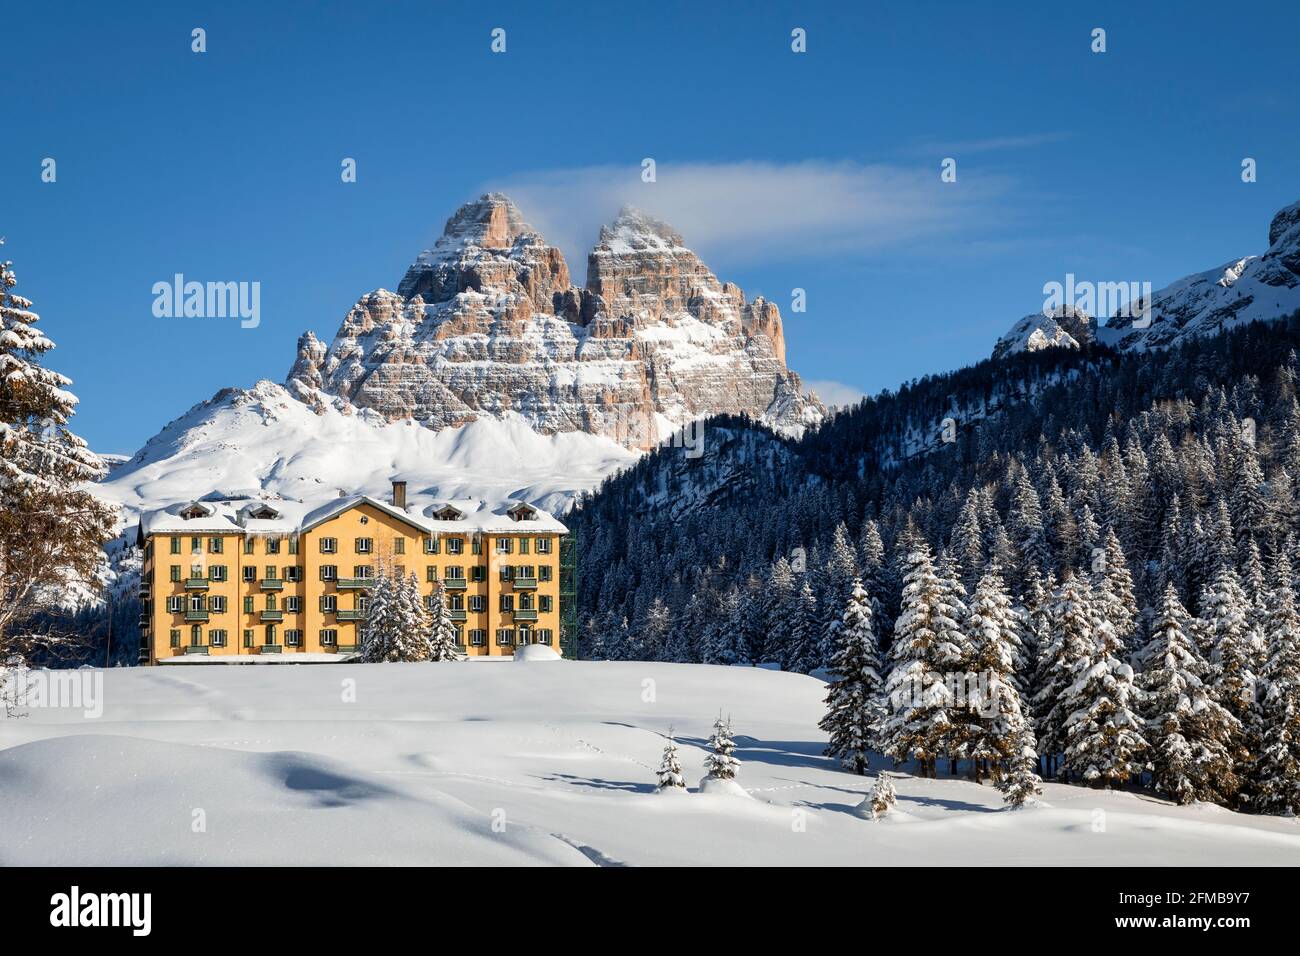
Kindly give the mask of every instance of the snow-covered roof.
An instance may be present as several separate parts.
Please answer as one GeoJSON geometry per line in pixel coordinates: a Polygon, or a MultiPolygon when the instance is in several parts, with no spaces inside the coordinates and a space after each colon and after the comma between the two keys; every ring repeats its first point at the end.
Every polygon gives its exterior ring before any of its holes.
{"type": "Polygon", "coordinates": [[[368,504],[426,533],[567,533],[567,527],[552,515],[530,503],[511,499],[494,503],[480,499],[424,500],[414,499],[403,509],[369,495],[356,495],[308,502],[280,499],[269,501],[247,499],[188,501],[143,513],[140,520],[140,536],[170,533],[193,534],[243,533],[273,535],[307,531],[361,504],[368,504]]]}

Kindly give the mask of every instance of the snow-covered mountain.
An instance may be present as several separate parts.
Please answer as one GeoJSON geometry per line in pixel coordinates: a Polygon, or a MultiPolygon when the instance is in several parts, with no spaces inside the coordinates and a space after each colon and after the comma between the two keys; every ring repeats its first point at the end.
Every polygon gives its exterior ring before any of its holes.
{"type": "Polygon", "coordinates": [[[737,286],[719,281],[669,226],[629,208],[603,230],[589,258],[586,287],[573,286],[563,255],[533,230],[506,196],[491,193],[458,209],[433,248],[419,254],[394,292],[378,288],[352,306],[329,346],[307,331],[284,386],[263,380],[249,389],[225,389],[172,422],[99,485],[104,496],[122,505],[126,522],[142,509],[214,493],[263,493],[303,499],[347,491],[380,493],[394,473],[404,473],[430,496],[521,497],[554,511],[696,418],[723,413],[744,414],[791,434],[823,419],[825,409],[788,368],[778,307],[761,297],[749,302],[737,286]]]}
{"type": "Polygon", "coordinates": [[[1090,335],[1118,349],[1140,351],[1163,348],[1192,336],[1209,335],[1257,320],[1272,321],[1300,310],[1300,201],[1280,210],[1270,222],[1267,250],[1261,255],[1235,259],[1211,269],[1184,277],[1152,294],[1148,326],[1126,314],[1115,314],[1098,329],[1094,319],[1080,311],[1073,329],[1057,315],[1034,314],[1019,321],[995,345],[993,357],[1051,347],[1075,347],[1090,335]]]}
{"type": "Polygon", "coordinates": [[[328,348],[311,333],[304,334],[287,385],[292,393],[310,406],[373,410],[388,420],[412,419],[437,430],[514,412],[543,435],[585,431],[642,451],[655,446],[687,422],[713,413],[745,413],[786,432],[820,421],[826,411],[816,399],[805,397],[798,376],[788,370],[778,307],[761,297],[748,303],[739,287],[718,280],[669,226],[628,207],[603,231],[589,258],[586,287],[573,286],[563,254],[537,234],[505,195],[488,194],[456,211],[435,246],[419,254],[394,292],[382,289],[364,295],[351,310],[328,348]]]}

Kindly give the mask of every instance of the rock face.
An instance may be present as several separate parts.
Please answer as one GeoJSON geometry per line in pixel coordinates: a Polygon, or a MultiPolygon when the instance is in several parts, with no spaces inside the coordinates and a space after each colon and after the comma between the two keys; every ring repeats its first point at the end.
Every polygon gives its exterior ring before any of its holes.
{"type": "Polygon", "coordinates": [[[586,287],[573,286],[563,254],[531,229],[508,197],[490,193],[456,211],[434,247],[418,255],[393,293],[382,289],[364,295],[349,311],[328,349],[310,331],[300,339],[297,358],[286,384],[292,394],[310,405],[373,410],[389,420],[410,418],[435,429],[461,425],[482,417],[518,413],[541,434],[582,431],[611,438],[628,448],[647,449],[668,438],[677,427],[708,413],[744,413],[782,430],[795,431],[820,420],[826,411],[815,397],[805,396],[798,377],[787,368],[780,315],[776,306],[760,297],[748,303],[739,287],[719,281],[668,225],[628,208],[601,235],[589,257],[586,287]]]}
{"type": "MultiPolygon", "coordinates": [[[[1185,277],[1152,294],[1148,326],[1126,315],[1111,316],[1095,333],[1098,340],[1122,350],[1145,350],[1165,348],[1191,336],[1206,335],[1251,322],[1277,320],[1300,310],[1300,201],[1280,210],[1271,221],[1268,233],[1269,247],[1262,255],[1235,259],[1214,268],[1185,277]]],[[[1049,327],[1050,319],[1038,314],[1021,320],[995,345],[994,358],[1023,350],[1056,345],[1074,347],[1080,343],[1072,334],[1055,340],[1049,327]]]]}
{"type": "Polygon", "coordinates": [[[1057,347],[1076,349],[1095,340],[1095,320],[1085,312],[1064,304],[1054,311],[1034,313],[1018,321],[1007,334],[1002,337],[995,346],[992,357],[997,359],[1022,351],[1037,351],[1043,349],[1057,347]]]}

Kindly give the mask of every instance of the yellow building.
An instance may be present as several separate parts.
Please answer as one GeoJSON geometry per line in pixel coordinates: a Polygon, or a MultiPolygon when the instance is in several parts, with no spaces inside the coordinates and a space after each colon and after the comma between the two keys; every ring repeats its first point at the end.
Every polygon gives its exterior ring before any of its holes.
{"type": "Polygon", "coordinates": [[[522,644],[543,644],[572,655],[571,627],[562,628],[561,604],[570,612],[576,575],[565,526],[551,515],[525,502],[431,501],[421,507],[407,502],[406,482],[394,481],[390,502],[362,495],[315,504],[267,498],[186,502],[149,513],[141,518],[138,539],[144,555],[141,582],[142,662],[157,663],[200,655],[215,661],[273,654],[280,660],[341,660],[355,654],[367,611],[369,588],[382,567],[392,574],[415,575],[428,602],[441,586],[460,644],[469,656],[509,656],[522,644]]]}

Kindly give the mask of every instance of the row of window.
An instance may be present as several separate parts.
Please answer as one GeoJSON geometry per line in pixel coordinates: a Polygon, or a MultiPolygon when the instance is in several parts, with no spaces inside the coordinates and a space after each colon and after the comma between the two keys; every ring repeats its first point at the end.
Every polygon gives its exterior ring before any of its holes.
{"type": "MultiPolygon", "coordinates": [[[[547,564],[537,567],[530,565],[502,565],[500,569],[500,579],[505,582],[523,578],[546,582],[553,580],[553,568],[547,564]]],[[[269,564],[263,568],[263,580],[296,583],[302,580],[303,567],[295,565],[277,567],[269,564]]],[[[228,580],[228,568],[224,565],[195,565],[190,569],[189,580],[205,579],[212,582],[224,582],[228,580]]],[[[446,566],[443,580],[450,581],[466,581],[464,566],[446,566]]],[[[338,580],[338,565],[321,565],[320,570],[321,581],[338,580]]],[[[370,565],[353,566],[353,578],[368,579],[374,577],[374,568],[370,565]]],[[[245,566],[242,571],[242,582],[250,584],[258,582],[258,566],[245,566]]],[[[470,582],[482,582],[486,580],[486,568],[481,565],[470,566],[470,582]]],[[[177,584],[183,580],[182,565],[170,565],[170,581],[177,584]]],[[[426,581],[433,582],[438,581],[438,567],[431,565],[426,568],[426,581]]],[[[405,566],[397,566],[394,573],[398,577],[405,577],[405,566]]]]}
{"type": "MultiPolygon", "coordinates": [[[[553,644],[553,630],[548,628],[502,628],[495,630],[497,646],[523,645],[532,643],[553,644]]],[[[228,639],[228,630],[220,628],[213,628],[207,631],[208,644],[213,647],[226,647],[228,639]]],[[[302,646],[303,632],[299,629],[286,629],[283,633],[284,645],[290,647],[302,646]]],[[[321,646],[337,646],[337,629],[325,628],[318,632],[321,646]]],[[[486,629],[477,628],[469,630],[469,645],[474,646],[486,645],[486,629]]],[[[204,630],[199,624],[190,628],[190,646],[204,646],[204,630]]],[[[263,645],[275,645],[277,641],[277,629],[275,625],[267,625],[263,634],[263,645]]],[[[181,648],[181,629],[173,627],[170,631],[170,647],[181,648]]],[[[254,629],[244,629],[243,634],[243,647],[250,648],[254,646],[255,633],[254,629]]],[[[454,630],[457,643],[464,645],[464,628],[457,626],[454,630]]]]}
{"type": "MultiPolygon", "coordinates": [[[[167,596],[168,613],[180,614],[186,611],[224,614],[228,607],[226,597],[218,595],[191,594],[167,596]]],[[[516,596],[519,610],[535,610],[548,614],[554,607],[553,596],[523,593],[518,595],[499,595],[499,610],[512,613],[516,608],[516,596]]],[[[286,596],[281,599],[277,594],[265,594],[261,610],[274,612],[299,613],[302,609],[302,599],[298,596],[286,596]]],[[[465,595],[451,593],[446,599],[448,610],[481,613],[486,611],[486,597],[482,595],[469,595],[467,604],[465,595]]],[[[337,610],[337,594],[319,596],[320,611],[334,614],[337,610]]],[[[244,614],[257,613],[256,596],[243,597],[242,605],[244,614]]],[[[369,596],[362,594],[357,596],[356,609],[363,612],[368,611],[370,603],[369,596]]],[[[425,604],[432,611],[436,606],[436,595],[426,595],[425,604]]]]}
{"type": "MultiPolygon", "coordinates": [[[[519,554],[528,554],[534,540],[537,554],[550,554],[553,542],[548,538],[518,538],[498,537],[494,547],[497,554],[512,554],[517,540],[519,554]]],[[[444,544],[448,555],[463,554],[465,541],[460,537],[427,537],[423,539],[424,554],[439,554],[444,544]]],[[[299,538],[292,535],[287,537],[263,536],[265,555],[279,554],[283,545],[289,554],[298,554],[299,538]]],[[[371,537],[356,537],[354,541],[354,552],[360,554],[374,553],[375,540],[371,537]]],[[[319,549],[322,554],[338,554],[338,539],[334,537],[319,537],[319,549]]],[[[224,538],[213,536],[206,539],[208,554],[224,554],[224,538]]],[[[190,540],[190,554],[204,553],[204,537],[194,535],[190,540]]],[[[170,536],[170,553],[174,555],[182,554],[183,536],[170,536]]],[[[393,554],[405,554],[405,538],[395,537],[392,541],[393,554]]],[[[256,537],[245,537],[243,553],[250,556],[255,553],[256,537]]],[[[472,554],[482,554],[482,543],[480,537],[471,538],[472,554]]]]}

